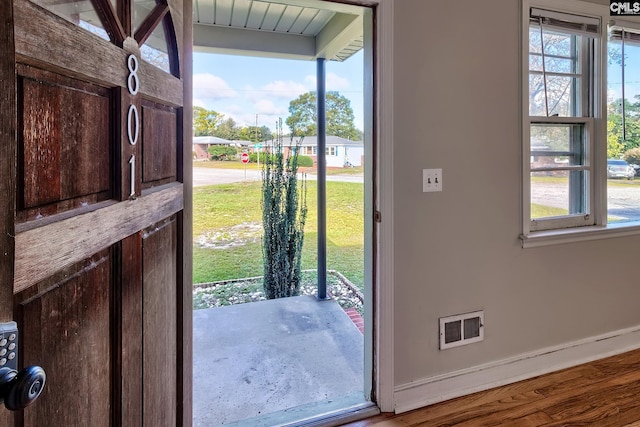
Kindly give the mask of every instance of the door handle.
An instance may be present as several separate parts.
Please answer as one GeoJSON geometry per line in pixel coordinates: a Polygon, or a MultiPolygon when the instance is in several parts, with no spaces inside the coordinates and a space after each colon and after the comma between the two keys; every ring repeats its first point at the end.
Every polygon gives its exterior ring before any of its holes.
{"type": "Polygon", "coordinates": [[[19,372],[9,368],[0,368],[0,394],[4,401],[5,407],[10,410],[14,411],[23,409],[35,401],[40,395],[44,388],[46,377],[45,371],[40,366],[30,366],[19,372]]]}
{"type": "Polygon", "coordinates": [[[30,366],[19,372],[17,371],[18,349],[18,331],[16,322],[8,322],[6,323],[0,323],[0,397],[4,402],[5,407],[10,410],[14,411],[23,409],[35,401],[40,395],[44,388],[46,381],[46,375],[44,370],[38,366],[30,366]]]}

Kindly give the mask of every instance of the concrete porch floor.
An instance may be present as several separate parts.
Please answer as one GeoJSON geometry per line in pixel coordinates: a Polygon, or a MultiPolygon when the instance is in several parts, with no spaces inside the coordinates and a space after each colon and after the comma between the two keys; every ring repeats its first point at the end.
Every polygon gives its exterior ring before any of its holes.
{"type": "Polygon", "coordinates": [[[232,424],[251,426],[270,426],[290,424],[316,415],[365,404],[363,378],[364,343],[362,334],[338,304],[334,300],[318,301],[313,295],[287,298],[194,311],[193,364],[194,373],[193,394],[194,427],[207,427],[232,424]]]}

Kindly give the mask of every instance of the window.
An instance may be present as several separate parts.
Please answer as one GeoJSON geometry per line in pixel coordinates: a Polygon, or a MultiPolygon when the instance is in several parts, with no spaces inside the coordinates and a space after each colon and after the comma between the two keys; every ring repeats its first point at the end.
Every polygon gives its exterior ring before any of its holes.
{"type": "Polygon", "coordinates": [[[338,155],[336,153],[336,147],[332,146],[330,147],[326,147],[326,155],[334,156],[338,155]]]}
{"type": "Polygon", "coordinates": [[[636,24],[617,20],[610,22],[608,34],[607,99],[607,222],[613,224],[619,224],[640,221],[640,182],[635,182],[636,172],[640,170],[640,82],[638,78],[640,74],[640,26],[636,24]]]}
{"type": "Polygon", "coordinates": [[[601,16],[597,15],[560,12],[552,8],[531,6],[524,9],[527,14],[528,30],[525,35],[525,45],[528,45],[527,68],[528,89],[526,95],[528,105],[523,132],[525,137],[525,194],[529,194],[524,206],[525,218],[524,235],[537,231],[589,226],[597,224],[602,220],[595,214],[598,208],[595,191],[598,137],[596,131],[603,115],[599,106],[601,90],[601,16]]]}
{"type": "Polygon", "coordinates": [[[523,0],[524,25],[523,44],[523,186],[523,228],[522,239],[524,247],[619,236],[640,234],[640,78],[640,23],[610,18],[608,7],[575,0],[523,0]]]}

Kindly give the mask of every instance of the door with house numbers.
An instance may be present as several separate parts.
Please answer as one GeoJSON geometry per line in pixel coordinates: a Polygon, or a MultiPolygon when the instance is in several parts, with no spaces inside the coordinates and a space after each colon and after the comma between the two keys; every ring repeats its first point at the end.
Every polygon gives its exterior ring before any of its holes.
{"type": "Polygon", "coordinates": [[[0,407],[0,426],[191,426],[190,169],[190,124],[190,118],[191,0],[10,0],[0,2],[0,225],[0,322],[16,321],[19,329],[18,366],[40,365],[46,372],[47,383],[39,399],[23,410],[12,412],[0,407]]]}

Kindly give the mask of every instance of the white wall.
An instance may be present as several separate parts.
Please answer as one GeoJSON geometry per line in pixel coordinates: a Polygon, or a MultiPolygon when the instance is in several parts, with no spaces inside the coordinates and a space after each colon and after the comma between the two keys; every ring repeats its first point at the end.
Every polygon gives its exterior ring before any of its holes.
{"type": "Polygon", "coordinates": [[[630,327],[640,325],[640,272],[638,267],[640,237],[629,237],[525,249],[521,248],[521,200],[520,1],[510,0],[466,0],[453,3],[418,0],[396,0],[394,10],[394,122],[393,149],[395,153],[393,182],[394,236],[394,381],[397,388],[482,365],[630,327]],[[483,309],[485,313],[485,341],[444,351],[438,349],[438,317],[483,309]],[[422,193],[421,189],[422,168],[443,168],[443,193],[422,193]]]}
{"type": "Polygon", "coordinates": [[[364,155],[364,147],[340,147],[340,152],[343,162],[342,166],[346,160],[353,166],[362,166],[362,158],[364,155]]]}

